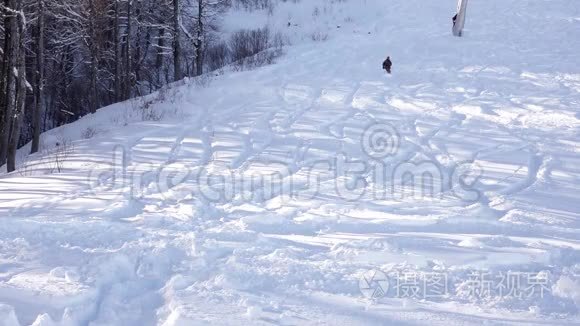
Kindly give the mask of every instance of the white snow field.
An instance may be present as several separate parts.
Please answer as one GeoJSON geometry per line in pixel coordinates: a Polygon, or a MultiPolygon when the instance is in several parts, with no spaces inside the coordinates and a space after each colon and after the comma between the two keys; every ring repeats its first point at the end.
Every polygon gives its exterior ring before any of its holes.
{"type": "Polygon", "coordinates": [[[576,0],[470,0],[464,38],[451,36],[451,20],[457,1],[383,0],[282,2],[274,13],[233,13],[230,22],[268,23],[287,34],[293,42],[275,64],[244,72],[227,70],[208,81],[186,80],[149,96],[104,108],[92,116],[43,134],[43,154],[26,157],[28,147],[21,149],[22,164],[17,172],[0,175],[0,325],[480,325],[580,325],[580,2],[576,0]],[[386,75],[380,66],[388,54],[393,60],[393,75],[386,75]]]}

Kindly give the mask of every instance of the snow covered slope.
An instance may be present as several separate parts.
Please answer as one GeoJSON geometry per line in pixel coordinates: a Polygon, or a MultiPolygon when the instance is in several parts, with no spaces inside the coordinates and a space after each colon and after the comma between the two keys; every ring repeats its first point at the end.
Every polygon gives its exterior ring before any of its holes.
{"type": "MultiPolygon", "coordinates": [[[[315,16],[309,8],[288,33],[329,36],[324,43],[293,37],[294,43],[276,64],[247,72],[229,72],[213,78],[209,85],[191,79],[144,98],[111,106],[77,122],[44,134],[44,154],[28,158],[16,173],[0,176],[0,325],[197,325],[216,324],[339,325],[580,324],[580,49],[580,7],[577,0],[471,1],[464,38],[453,38],[449,27],[456,1],[382,0],[319,1],[332,14],[315,16]],[[393,59],[393,75],[385,75],[380,64],[388,54],[393,59]],[[305,26],[310,19],[319,23],[315,34],[305,26]]],[[[279,10],[295,9],[312,4],[286,2],[279,10]]]]}

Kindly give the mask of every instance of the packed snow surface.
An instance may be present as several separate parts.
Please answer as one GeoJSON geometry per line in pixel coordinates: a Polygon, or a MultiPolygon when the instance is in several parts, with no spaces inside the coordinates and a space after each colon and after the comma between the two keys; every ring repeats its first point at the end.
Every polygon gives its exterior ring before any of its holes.
{"type": "Polygon", "coordinates": [[[21,150],[21,165],[17,172],[0,176],[0,325],[315,325],[580,324],[580,5],[577,0],[470,0],[464,38],[451,37],[451,19],[456,1],[383,0],[283,2],[274,12],[232,13],[231,22],[246,20],[282,31],[293,42],[275,64],[245,72],[228,69],[211,77],[188,79],[149,96],[108,107],[77,122],[43,134],[43,153],[26,158],[27,146],[21,150]],[[380,66],[388,54],[393,62],[393,75],[386,75],[380,66]]]}

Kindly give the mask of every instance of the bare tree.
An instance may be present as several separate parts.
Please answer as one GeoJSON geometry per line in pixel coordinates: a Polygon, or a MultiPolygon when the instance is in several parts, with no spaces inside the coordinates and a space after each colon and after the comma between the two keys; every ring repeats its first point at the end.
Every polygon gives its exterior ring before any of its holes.
{"type": "Polygon", "coordinates": [[[25,37],[26,33],[26,19],[23,10],[22,2],[13,0],[9,2],[9,7],[4,8],[11,17],[10,30],[11,36],[11,55],[14,57],[12,62],[14,65],[11,74],[15,75],[11,79],[9,102],[6,104],[12,108],[8,111],[7,124],[4,126],[7,133],[2,136],[7,138],[6,156],[7,172],[13,172],[16,168],[16,152],[20,138],[20,130],[23,117],[27,90],[26,71],[25,37]]]}
{"type": "Polygon", "coordinates": [[[195,20],[195,38],[194,42],[195,50],[195,57],[196,75],[202,75],[204,71],[205,54],[208,47],[208,42],[207,41],[217,29],[219,21],[218,21],[225,9],[227,9],[229,5],[229,1],[225,0],[197,0],[197,10],[195,20]]]}
{"type": "Polygon", "coordinates": [[[95,112],[99,107],[157,90],[166,83],[182,79],[186,75],[199,75],[205,73],[204,68],[217,69],[230,62],[229,45],[217,32],[221,15],[232,0],[0,0],[0,166],[6,164],[9,169],[16,168],[15,156],[17,148],[31,141],[31,154],[40,151],[42,132],[77,119],[88,113],[95,112]]]}
{"type": "Polygon", "coordinates": [[[181,32],[181,21],[180,0],[173,0],[173,34],[173,45],[174,67],[174,81],[182,80],[183,76],[182,74],[181,57],[182,56],[181,49],[181,42],[180,38],[181,32]]]}
{"type": "Polygon", "coordinates": [[[113,39],[114,47],[114,65],[115,63],[114,72],[114,86],[115,100],[118,101],[122,100],[121,93],[121,59],[120,28],[120,10],[121,12],[120,4],[120,0],[114,0],[114,41],[113,39]]]}
{"type": "Polygon", "coordinates": [[[34,110],[32,119],[33,137],[31,147],[31,153],[35,153],[39,151],[41,128],[41,122],[42,112],[44,105],[44,51],[45,9],[44,0],[37,0],[37,21],[36,62],[36,71],[34,110]]]}
{"type": "Polygon", "coordinates": [[[12,133],[14,114],[17,104],[17,66],[19,62],[20,47],[19,43],[20,39],[19,26],[18,20],[19,14],[18,9],[20,3],[16,0],[5,0],[2,10],[5,17],[5,26],[4,26],[6,42],[6,47],[4,51],[6,60],[4,83],[5,102],[3,110],[0,139],[0,165],[4,164],[8,161],[9,151],[10,137],[12,133]]]}

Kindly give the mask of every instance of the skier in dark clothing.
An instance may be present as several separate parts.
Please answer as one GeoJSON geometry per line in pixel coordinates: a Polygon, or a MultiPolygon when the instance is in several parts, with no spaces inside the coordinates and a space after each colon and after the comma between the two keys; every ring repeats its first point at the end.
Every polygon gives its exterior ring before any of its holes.
{"type": "Polygon", "coordinates": [[[458,15],[456,14],[452,17],[453,27],[455,27],[457,18],[458,15]]]}
{"type": "Polygon", "coordinates": [[[387,73],[391,74],[391,71],[392,63],[389,56],[388,56],[386,60],[383,63],[383,69],[386,70],[387,73]]]}

